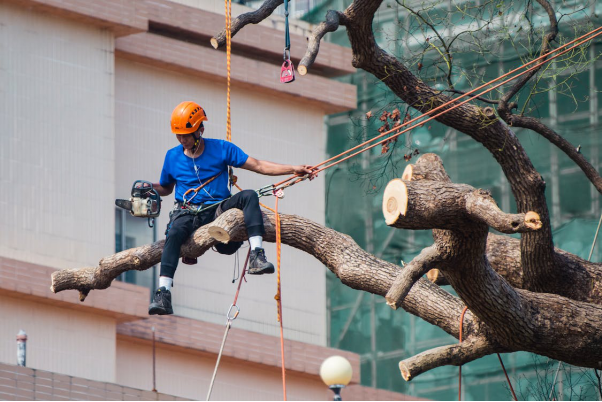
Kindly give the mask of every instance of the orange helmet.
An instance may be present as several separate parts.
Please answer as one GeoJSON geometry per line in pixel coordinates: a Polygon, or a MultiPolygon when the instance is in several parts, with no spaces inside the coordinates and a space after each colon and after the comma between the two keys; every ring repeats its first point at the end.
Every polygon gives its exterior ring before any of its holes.
{"type": "Polygon", "coordinates": [[[203,108],[196,103],[191,101],[185,101],[181,103],[173,110],[171,118],[171,129],[174,134],[189,134],[195,132],[204,121],[208,120],[208,119],[203,108]]]}

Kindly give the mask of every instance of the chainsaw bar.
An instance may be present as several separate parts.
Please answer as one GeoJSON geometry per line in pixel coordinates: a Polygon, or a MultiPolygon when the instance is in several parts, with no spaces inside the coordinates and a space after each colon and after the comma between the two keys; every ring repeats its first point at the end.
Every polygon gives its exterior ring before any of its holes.
{"type": "Polygon", "coordinates": [[[120,199],[116,199],[115,202],[115,204],[116,206],[129,211],[131,212],[132,210],[132,202],[129,200],[120,199]]]}

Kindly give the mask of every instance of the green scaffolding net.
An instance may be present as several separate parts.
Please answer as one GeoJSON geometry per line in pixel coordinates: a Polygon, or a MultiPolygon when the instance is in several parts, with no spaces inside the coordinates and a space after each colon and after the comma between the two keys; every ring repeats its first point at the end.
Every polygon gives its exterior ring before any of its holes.
{"type": "MultiPolygon", "coordinates": [[[[382,216],[382,192],[389,179],[400,177],[407,163],[413,163],[420,154],[432,152],[440,156],[452,181],[490,190],[502,210],[516,213],[514,199],[501,169],[487,150],[470,138],[436,122],[432,121],[405,134],[388,150],[377,147],[328,171],[326,175],[326,222],[328,226],[351,236],[361,247],[383,259],[398,264],[409,261],[432,242],[431,231],[404,231],[387,227],[382,216]]],[[[329,345],[361,354],[361,384],[438,400],[458,398],[458,369],[454,366],[437,368],[406,382],[400,377],[398,361],[429,349],[458,342],[441,330],[407,313],[390,309],[382,298],[348,288],[328,272],[329,313],[329,345]]],[[[578,148],[596,170],[600,169],[602,148],[599,121],[602,114],[598,106],[602,100],[602,63],[598,61],[602,45],[596,44],[579,55],[572,54],[572,61],[561,61],[537,76],[537,84],[521,92],[517,99],[524,112],[541,119],[578,148]]],[[[600,196],[573,161],[546,140],[530,131],[516,129],[516,133],[536,168],[546,181],[546,192],[556,246],[587,260],[600,217],[600,196]]],[[[531,27],[546,26],[546,17],[536,10],[519,15],[519,2],[493,2],[494,11],[483,11],[481,18],[498,17],[493,13],[509,13],[508,21],[518,21],[514,27],[509,25],[498,46],[489,53],[482,53],[482,47],[464,48],[450,74],[455,89],[467,91],[536,57],[534,52],[519,48],[517,37],[524,34],[527,42],[533,38],[535,50],[539,31],[519,33],[525,18],[531,27]]],[[[403,58],[406,51],[432,47],[423,37],[429,34],[416,23],[418,17],[407,9],[424,8],[432,26],[457,26],[464,21],[462,10],[480,6],[480,2],[424,1],[403,1],[383,3],[376,15],[373,27],[379,46],[403,58]]],[[[502,355],[520,399],[537,400],[553,398],[564,399],[598,400],[597,381],[592,371],[563,365],[556,377],[557,362],[526,353],[502,355]]],[[[388,90],[384,84],[361,70],[340,80],[358,87],[358,110],[327,117],[327,153],[333,156],[379,134],[379,114],[396,108],[412,117],[416,115],[388,90]],[[370,110],[377,117],[367,120],[365,114],[370,110]]],[[[463,366],[463,400],[489,400],[512,399],[497,357],[489,356],[463,366]]],[[[602,3],[562,1],[557,6],[565,21],[572,19],[564,35],[565,41],[572,39],[578,30],[599,27],[602,3]]],[[[425,52],[407,60],[424,81],[442,91],[446,79],[441,54],[425,52]]],[[[332,0],[312,9],[304,19],[318,23],[329,9],[344,10],[350,3],[345,0],[332,0]]],[[[348,46],[346,32],[341,30],[327,35],[326,40],[348,46]]],[[[598,245],[593,249],[592,261],[602,261],[602,252],[598,245]]]]}

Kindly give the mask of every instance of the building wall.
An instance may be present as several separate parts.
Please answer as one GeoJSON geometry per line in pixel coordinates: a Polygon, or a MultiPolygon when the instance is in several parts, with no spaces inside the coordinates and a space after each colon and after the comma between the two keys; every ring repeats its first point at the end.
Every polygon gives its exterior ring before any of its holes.
{"type": "Polygon", "coordinates": [[[11,191],[0,191],[0,256],[61,268],[92,264],[113,251],[114,222],[111,206],[114,198],[114,123],[113,118],[114,38],[111,32],[60,18],[51,17],[16,6],[0,2],[0,150],[0,184],[11,191]]]}
{"type": "Polygon", "coordinates": [[[16,336],[20,329],[27,333],[27,367],[104,382],[115,382],[115,356],[116,344],[115,336],[116,328],[115,319],[48,305],[27,300],[0,295],[0,304],[3,308],[2,323],[0,330],[0,363],[15,364],[17,351],[16,336]]]}
{"type": "MultiPolygon", "coordinates": [[[[115,179],[116,193],[121,198],[127,198],[133,181],[140,178],[158,183],[166,150],[179,145],[169,126],[171,111],[182,100],[193,100],[205,107],[209,120],[205,124],[205,137],[225,139],[226,125],[226,84],[146,66],[132,61],[116,59],[116,162],[115,179]]],[[[252,157],[283,163],[310,164],[323,160],[324,152],[323,127],[323,111],[300,103],[281,102],[277,97],[233,86],[231,96],[232,140],[252,157]]],[[[326,345],[325,285],[324,267],[316,260],[304,253],[283,245],[282,262],[282,289],[286,338],[321,345],[326,345]]],[[[232,284],[235,256],[223,256],[211,251],[199,259],[199,265],[191,266],[180,264],[174,280],[172,292],[175,314],[208,322],[223,323],[237,286],[232,284]]],[[[276,274],[249,278],[242,288],[238,304],[242,310],[236,324],[240,328],[277,336],[279,332],[273,296],[276,292],[276,274]]],[[[310,184],[302,183],[286,191],[286,197],[280,204],[280,212],[298,214],[320,223],[324,222],[323,181],[320,177],[310,184]]],[[[240,186],[255,189],[276,182],[276,178],[258,175],[236,168],[240,186]]],[[[158,239],[163,238],[173,200],[172,196],[164,197],[162,213],[158,221],[158,239]]],[[[266,252],[270,261],[277,262],[274,244],[266,243],[266,252]]],[[[260,200],[273,208],[275,200],[271,197],[260,200]]],[[[243,249],[239,253],[241,269],[247,250],[243,249]]],[[[235,70],[245,66],[232,66],[235,70]]]]}
{"type": "MultiPolygon", "coordinates": [[[[294,10],[299,14],[303,13],[306,4],[299,5],[289,2],[289,8],[291,15],[289,22],[289,29],[290,33],[305,36],[309,36],[313,30],[313,25],[305,21],[297,19],[293,16],[294,10]]],[[[220,0],[168,0],[173,2],[209,11],[221,15],[225,15],[225,9],[224,2],[220,0]]],[[[285,27],[284,6],[280,5],[270,17],[257,24],[284,31],[285,27]]],[[[253,11],[255,9],[241,3],[231,3],[231,13],[233,18],[247,12],[253,11]]],[[[262,2],[253,3],[252,1],[247,1],[243,3],[250,4],[254,7],[258,7],[262,2]]]]}
{"type": "MultiPolygon", "coordinates": [[[[202,400],[206,398],[216,361],[215,355],[210,356],[197,353],[188,353],[159,345],[156,349],[156,388],[159,392],[196,400],[202,400]]],[[[213,400],[283,400],[281,369],[231,359],[223,358],[220,363],[211,398],[213,400]]],[[[117,342],[117,383],[124,386],[143,389],[152,389],[152,344],[135,343],[120,338],[117,342]]],[[[324,400],[327,395],[327,389],[318,377],[301,376],[289,370],[287,378],[287,399],[292,400],[324,400]]]]}

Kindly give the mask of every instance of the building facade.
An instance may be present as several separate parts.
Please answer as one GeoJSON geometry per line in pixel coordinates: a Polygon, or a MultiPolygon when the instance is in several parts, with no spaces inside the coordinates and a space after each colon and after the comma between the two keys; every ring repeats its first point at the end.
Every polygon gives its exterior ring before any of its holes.
{"type": "MultiPolygon", "coordinates": [[[[173,288],[174,317],[147,317],[150,290],[156,285],[156,269],[125,274],[108,289],[92,291],[84,303],[78,301],[76,290],[54,294],[49,290],[51,273],[58,269],[96,266],[100,258],[162,238],[173,196],[163,199],[163,211],[154,229],[114,208],[115,198],[128,198],[133,180],[158,181],[165,153],[178,144],[168,125],[172,109],[183,100],[195,100],[207,110],[206,137],[226,139],[226,53],[209,47],[209,39],[224,27],[222,3],[160,0],[71,0],[1,0],[0,7],[0,179],[5,189],[0,197],[0,284],[3,309],[0,331],[0,399],[122,399],[205,398],[221,342],[226,316],[236,289],[236,258],[207,252],[195,266],[179,265],[173,288]],[[21,329],[27,333],[27,368],[15,368],[15,336],[21,329]]],[[[232,122],[234,142],[255,158],[295,164],[316,163],[325,157],[324,116],[356,108],[356,86],[332,80],[334,76],[352,73],[350,50],[330,43],[323,47],[312,74],[298,78],[292,86],[279,84],[283,38],[281,18],[245,28],[233,40],[232,69],[232,122]]],[[[329,398],[318,375],[320,361],[332,354],[346,355],[356,370],[352,382],[359,383],[358,355],[327,348],[326,280],[323,266],[307,255],[284,246],[282,283],[288,398],[309,400],[329,398]]],[[[238,303],[241,313],[229,335],[212,398],[236,400],[277,400],[282,398],[274,276],[252,277],[244,284],[238,303]]],[[[320,177],[307,192],[298,186],[289,190],[280,210],[324,223],[324,180],[320,177]]],[[[393,399],[401,396],[354,385],[347,392],[346,399],[393,399]]],[[[291,39],[293,60],[298,61],[305,49],[304,33],[311,25],[297,22],[291,39]]],[[[254,189],[272,183],[272,179],[237,170],[241,186],[254,189]]],[[[275,259],[275,247],[266,245],[268,257],[275,259]]],[[[234,15],[246,9],[234,4],[234,15]]]]}

